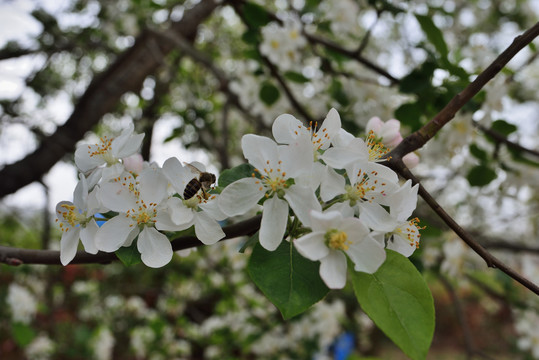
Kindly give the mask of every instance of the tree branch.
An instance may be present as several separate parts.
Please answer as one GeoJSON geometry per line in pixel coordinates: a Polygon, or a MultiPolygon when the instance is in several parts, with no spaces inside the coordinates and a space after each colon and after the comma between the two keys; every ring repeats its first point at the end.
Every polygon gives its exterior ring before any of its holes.
{"type": "Polygon", "coordinates": [[[404,178],[412,180],[413,184],[419,184],[419,194],[437,215],[472,249],[485,261],[488,267],[497,268],[535,293],[539,296],[539,286],[522,276],[491,254],[482,246],[449,215],[426,190],[419,181],[404,164],[401,159],[394,158],[390,158],[384,164],[394,170],[404,178]]]}
{"type": "Polygon", "coordinates": [[[454,97],[435,117],[417,131],[404,138],[402,142],[389,153],[386,157],[396,157],[401,158],[405,155],[422,147],[428,141],[446,124],[454,118],[455,114],[489,82],[496,74],[500,72],[507,63],[521,50],[535,39],[539,34],[539,21],[531,28],[521,35],[517,36],[509,47],[501,54],[472,82],[461,92],[454,97]]]}
{"type": "Polygon", "coordinates": [[[505,144],[508,147],[512,149],[530,154],[539,157],[539,151],[527,148],[524,147],[517,143],[513,142],[509,140],[503,135],[478,123],[479,122],[473,122],[474,126],[481,130],[485,134],[493,138],[496,142],[505,144]]]}
{"type": "MultiPolygon", "coordinates": [[[[34,264],[60,265],[60,252],[52,250],[39,250],[23,249],[4,246],[0,246],[0,263],[4,263],[9,265],[34,264]]],[[[250,236],[257,232],[260,226],[261,218],[260,214],[249,219],[227,226],[222,229],[225,233],[225,237],[219,241],[223,241],[243,236],[250,236]]],[[[94,255],[80,250],[70,264],[104,264],[119,260],[114,253],[99,252],[94,255]]],[[[173,251],[177,251],[205,245],[193,236],[183,236],[172,240],[172,245],[173,251]]]]}
{"type": "MultiPolygon", "coordinates": [[[[144,31],[137,39],[134,45],[122,55],[103,73],[93,79],[83,96],[79,100],[73,112],[65,124],[57,128],[56,132],[43,140],[36,150],[21,160],[6,166],[0,172],[0,198],[16,191],[24,186],[40,179],[65,153],[73,151],[77,141],[83,137],[85,133],[98,123],[103,115],[113,110],[123,94],[129,91],[138,91],[147,75],[152,74],[161,63],[162,59],[156,58],[167,54],[174,48],[170,43],[158,44],[161,53],[148,56],[148,42],[155,41],[150,31],[144,31]]],[[[201,2],[186,13],[181,21],[171,25],[171,29],[192,42],[195,36],[199,24],[208,17],[218,5],[216,1],[208,0],[201,2]]]]}

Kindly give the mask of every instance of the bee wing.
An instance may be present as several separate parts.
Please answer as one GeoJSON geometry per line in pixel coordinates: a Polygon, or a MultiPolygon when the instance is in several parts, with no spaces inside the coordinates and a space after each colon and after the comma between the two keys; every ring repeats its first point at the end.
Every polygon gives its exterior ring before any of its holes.
{"type": "Polygon", "coordinates": [[[190,168],[191,172],[198,175],[199,174],[203,172],[196,167],[190,163],[188,163],[184,162],[185,165],[190,168]]]}

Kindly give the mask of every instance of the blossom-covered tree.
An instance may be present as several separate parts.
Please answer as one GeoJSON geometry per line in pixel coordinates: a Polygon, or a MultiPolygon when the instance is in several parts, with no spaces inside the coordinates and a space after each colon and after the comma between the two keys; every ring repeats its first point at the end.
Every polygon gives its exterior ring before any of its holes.
{"type": "Polygon", "coordinates": [[[536,311],[538,307],[537,190],[537,60],[538,10],[534,2],[389,1],[202,1],[102,2],[73,0],[56,7],[44,4],[25,14],[41,27],[35,34],[0,43],[0,71],[14,64],[23,71],[0,83],[1,148],[0,193],[2,201],[0,260],[7,265],[0,291],[6,301],[0,326],[1,349],[30,358],[81,357],[90,358],[346,358],[349,354],[387,356],[385,343],[376,340],[375,325],[411,359],[425,359],[434,337],[442,337],[444,327],[433,327],[450,312],[441,308],[448,294],[462,338],[461,347],[468,358],[495,355],[539,357],[536,311]],[[18,199],[32,182],[40,182],[50,196],[39,215],[18,199]],[[54,198],[59,178],[72,178],[73,186],[62,199],[54,198]],[[57,164],[68,164],[74,175],[53,176],[57,164]],[[476,342],[479,336],[495,329],[497,340],[476,342]],[[489,322],[509,312],[512,318],[493,327],[489,322]],[[32,223],[40,215],[44,224],[41,237],[32,223]],[[484,328],[465,316],[473,312],[484,328]],[[62,265],[43,269],[36,264],[62,265]]]}

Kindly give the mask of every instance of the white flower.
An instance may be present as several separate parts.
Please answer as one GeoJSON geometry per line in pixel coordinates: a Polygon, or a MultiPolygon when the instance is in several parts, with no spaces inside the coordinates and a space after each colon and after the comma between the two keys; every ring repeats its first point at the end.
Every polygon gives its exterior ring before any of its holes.
{"type": "Polygon", "coordinates": [[[55,349],[55,344],[47,335],[41,334],[35,338],[25,349],[25,354],[28,359],[37,360],[47,360],[51,358],[53,354],[55,349]]]}
{"type": "Polygon", "coordinates": [[[527,311],[518,312],[515,327],[519,337],[517,344],[518,347],[523,350],[529,350],[532,354],[535,359],[539,359],[539,326],[537,326],[539,323],[539,316],[537,312],[533,310],[525,310],[527,311]]]}
{"type": "Polygon", "coordinates": [[[411,255],[419,246],[420,236],[418,224],[419,220],[415,218],[411,220],[407,220],[412,214],[416,207],[417,200],[418,184],[412,187],[409,179],[401,188],[390,196],[386,204],[391,208],[389,213],[380,206],[373,203],[365,203],[360,214],[360,218],[363,222],[377,233],[374,237],[379,239],[383,244],[387,238],[387,248],[398,252],[407,257],[411,255]]]}
{"type": "Polygon", "coordinates": [[[299,54],[298,50],[307,44],[305,37],[301,34],[301,30],[299,22],[293,21],[288,21],[282,26],[275,23],[271,23],[261,29],[263,39],[260,47],[260,51],[263,55],[267,56],[272,63],[284,70],[288,70],[292,68],[294,64],[298,63],[299,58],[299,54]]]}
{"type": "Polygon", "coordinates": [[[170,262],[173,254],[172,247],[168,238],[155,229],[175,230],[176,226],[170,220],[170,216],[164,203],[168,197],[167,190],[168,181],[161,173],[160,169],[147,168],[135,179],[132,175],[126,172],[120,177],[101,185],[98,196],[104,206],[111,210],[120,213],[100,227],[95,236],[95,243],[98,249],[107,252],[113,252],[124,246],[130,246],[133,240],[138,236],[137,246],[144,264],[151,267],[160,267],[170,262]]]}
{"type": "Polygon", "coordinates": [[[83,174],[80,174],[80,179],[74,191],[73,202],[63,201],[57,204],[56,209],[56,214],[58,219],[60,228],[63,233],[61,238],[60,253],[60,260],[63,265],[67,265],[75,257],[79,241],[79,239],[82,241],[85,251],[94,255],[98,251],[94,241],[98,226],[93,216],[99,210],[100,206],[96,198],[96,188],[89,195],[87,181],[83,174]]]}
{"type": "Polygon", "coordinates": [[[367,124],[366,129],[368,135],[372,131],[377,138],[388,148],[392,148],[399,144],[402,140],[402,137],[400,133],[400,121],[393,119],[391,119],[384,123],[379,117],[374,117],[369,120],[367,124]]]}
{"type": "Polygon", "coordinates": [[[143,140],[144,134],[133,134],[135,126],[131,123],[129,127],[122,132],[121,135],[115,138],[109,138],[105,136],[101,138],[99,143],[92,145],[82,145],[78,147],[75,153],[75,162],[78,168],[83,172],[91,171],[97,167],[103,165],[111,166],[119,163],[120,159],[127,157],[135,153],[139,148],[143,140]]]}
{"type": "Polygon", "coordinates": [[[302,223],[308,226],[310,222],[309,214],[311,210],[321,210],[320,205],[311,187],[295,184],[290,186],[290,181],[296,177],[310,172],[312,168],[312,159],[311,142],[300,139],[294,144],[278,146],[272,139],[250,134],[242,137],[242,147],[244,155],[255,168],[259,176],[241,179],[229,185],[223,190],[219,199],[219,204],[222,211],[229,216],[244,214],[255,206],[261,198],[266,197],[263,207],[263,211],[259,237],[261,245],[266,249],[272,251],[278,247],[284,236],[288,218],[288,209],[289,205],[302,223]]]}
{"type": "MultiPolygon", "coordinates": [[[[206,245],[214,244],[225,236],[218,222],[225,219],[226,215],[220,210],[218,203],[218,195],[203,193],[200,188],[196,195],[188,199],[183,199],[184,191],[186,187],[192,179],[198,177],[198,174],[193,173],[190,168],[182,166],[178,159],[174,158],[168,158],[163,165],[163,172],[169,181],[172,187],[182,198],[176,197],[171,197],[167,202],[167,206],[169,210],[172,223],[176,225],[178,229],[186,229],[194,225],[195,233],[198,239],[206,245]]],[[[196,166],[200,171],[206,171],[202,165],[197,163],[196,166]]]]}
{"type": "Polygon", "coordinates": [[[355,266],[355,270],[373,274],[384,261],[386,256],[382,245],[369,236],[369,230],[359,219],[350,217],[345,218],[339,211],[330,211],[323,213],[314,210],[311,214],[312,219],[311,224],[312,232],[295,240],[294,244],[299,252],[305,257],[311,260],[320,260],[320,276],[329,288],[336,289],[342,288],[346,285],[347,254],[355,266]]]}
{"type": "Polygon", "coordinates": [[[6,301],[11,311],[13,321],[28,324],[34,317],[37,311],[37,301],[33,294],[26,288],[15,283],[11,283],[9,286],[6,301]]]}
{"type": "Polygon", "coordinates": [[[108,360],[113,358],[113,350],[115,342],[115,339],[113,334],[109,328],[105,326],[101,326],[98,330],[94,335],[90,342],[95,359],[100,360],[108,360]]]}
{"type": "Polygon", "coordinates": [[[328,149],[333,138],[338,134],[341,129],[341,121],[338,113],[333,107],[328,113],[319,129],[317,123],[305,127],[301,122],[293,116],[288,114],[284,114],[277,117],[272,127],[272,132],[276,142],[283,144],[290,144],[300,141],[307,141],[312,143],[313,157],[313,167],[311,171],[296,179],[296,183],[308,185],[315,191],[321,185],[320,194],[323,201],[329,201],[338,194],[340,189],[344,188],[345,179],[329,167],[324,165],[318,161],[321,151],[328,149]]]}

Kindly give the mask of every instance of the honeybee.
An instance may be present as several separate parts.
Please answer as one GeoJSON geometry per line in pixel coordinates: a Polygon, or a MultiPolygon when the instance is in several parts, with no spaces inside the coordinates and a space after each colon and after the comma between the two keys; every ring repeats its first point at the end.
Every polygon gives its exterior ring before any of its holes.
{"type": "Polygon", "coordinates": [[[205,192],[210,189],[212,184],[216,182],[216,177],[214,174],[207,172],[203,172],[191,164],[184,163],[189,167],[193,173],[198,174],[198,177],[195,177],[189,181],[184,190],[183,196],[186,201],[191,198],[197,194],[199,190],[202,190],[202,194],[205,200],[210,196],[205,192]]]}

